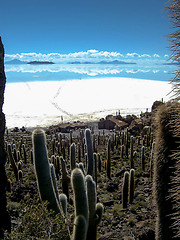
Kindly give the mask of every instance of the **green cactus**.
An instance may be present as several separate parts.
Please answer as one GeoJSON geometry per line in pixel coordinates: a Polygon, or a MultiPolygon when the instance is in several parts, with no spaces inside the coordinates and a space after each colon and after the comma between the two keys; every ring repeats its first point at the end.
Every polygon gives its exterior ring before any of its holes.
{"type": "Polygon", "coordinates": [[[13,156],[12,149],[10,144],[9,143],[7,147],[8,151],[9,160],[13,169],[15,176],[17,182],[18,180],[18,170],[13,156]]]}
{"type": "Polygon", "coordinates": [[[130,170],[129,179],[129,203],[132,203],[134,198],[135,183],[134,176],[135,178],[135,170],[133,169],[130,170]]]}
{"type": "Polygon", "coordinates": [[[85,217],[83,215],[79,215],[75,218],[73,230],[73,234],[71,240],[86,240],[87,223],[85,217]]]}
{"type": "Polygon", "coordinates": [[[103,205],[100,203],[97,204],[97,203],[96,184],[95,183],[90,175],[87,175],[85,179],[87,186],[88,205],[89,211],[89,220],[87,236],[86,240],[96,240],[97,230],[97,226],[100,222],[102,218],[103,209],[103,205]]]}
{"type": "Polygon", "coordinates": [[[106,165],[107,171],[107,176],[110,180],[111,178],[111,153],[110,155],[111,149],[111,141],[109,137],[108,141],[107,154],[107,167],[106,165]]]}
{"type": "Polygon", "coordinates": [[[155,138],[155,150],[153,162],[154,167],[153,178],[154,195],[156,203],[157,211],[157,217],[155,234],[157,240],[180,239],[180,193],[179,189],[180,177],[180,173],[179,169],[180,163],[179,144],[180,134],[180,104],[175,102],[170,102],[159,107],[156,117],[156,122],[157,124],[155,138]]]}
{"type": "Polygon", "coordinates": [[[142,170],[145,171],[145,148],[146,147],[142,146],[141,153],[141,160],[142,170]]]}
{"type": "Polygon", "coordinates": [[[94,172],[94,158],[93,154],[94,152],[93,148],[92,137],[90,129],[86,129],[85,132],[85,136],[87,151],[87,174],[93,176],[94,172]]]}
{"type": "Polygon", "coordinates": [[[126,171],[124,174],[123,186],[122,191],[122,202],[123,208],[127,208],[128,202],[128,196],[129,182],[129,173],[126,171]]]}
{"type": "Polygon", "coordinates": [[[70,167],[71,171],[76,168],[76,158],[75,160],[76,156],[76,152],[75,145],[73,142],[70,147],[70,167]]]}
{"type": "Polygon", "coordinates": [[[134,151],[133,153],[134,138],[135,137],[131,136],[130,149],[130,168],[134,168],[134,162],[133,155],[134,151]]]}
{"type": "Polygon", "coordinates": [[[49,161],[48,159],[48,155],[46,145],[46,139],[45,132],[41,129],[37,129],[35,130],[34,130],[32,135],[33,147],[33,158],[34,162],[35,170],[38,186],[39,193],[42,200],[45,201],[47,200],[49,204],[48,207],[53,210],[54,210],[55,213],[60,213],[61,209],[60,210],[60,205],[55,193],[54,188],[51,177],[49,161]]]}
{"type": "Polygon", "coordinates": [[[85,171],[83,163],[82,162],[78,164],[78,168],[81,169],[82,173],[83,171],[84,177],[85,175],[85,171]]]}
{"type": "MultiPolygon", "coordinates": [[[[86,190],[85,181],[84,176],[81,170],[77,168],[76,168],[72,171],[71,176],[71,183],[73,191],[74,200],[75,214],[75,223],[76,225],[76,220],[79,216],[83,216],[85,221],[83,233],[86,237],[88,224],[89,213],[88,206],[88,202],[86,190]]],[[[81,231],[81,229],[76,229],[77,232],[81,231]]],[[[73,238],[73,239],[77,239],[78,238],[73,238]]],[[[73,236],[74,237],[74,233],[73,236]]]]}
{"type": "Polygon", "coordinates": [[[60,205],[61,205],[63,212],[66,217],[67,213],[67,196],[65,194],[61,193],[59,196],[60,205]]]}
{"type": "Polygon", "coordinates": [[[63,193],[67,196],[68,202],[69,200],[69,184],[70,180],[67,173],[66,164],[65,159],[64,161],[63,157],[60,157],[61,166],[62,180],[62,187],[63,193]]]}
{"type": "Polygon", "coordinates": [[[23,152],[24,159],[24,163],[27,164],[27,158],[26,149],[24,144],[22,144],[23,152]]]}

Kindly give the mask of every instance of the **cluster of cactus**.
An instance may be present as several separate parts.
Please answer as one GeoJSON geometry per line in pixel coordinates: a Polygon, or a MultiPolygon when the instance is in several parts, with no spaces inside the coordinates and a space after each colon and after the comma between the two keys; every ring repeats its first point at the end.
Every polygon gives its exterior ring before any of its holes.
{"type": "Polygon", "coordinates": [[[127,208],[128,204],[129,203],[127,202],[132,203],[134,198],[135,185],[135,181],[134,179],[135,175],[135,171],[136,170],[132,169],[130,170],[130,174],[127,170],[124,174],[123,184],[122,191],[122,204],[123,208],[127,208]]]}
{"type": "MultiPolygon", "coordinates": [[[[86,129],[85,133],[87,150],[89,154],[88,162],[89,170],[92,175],[85,176],[84,168],[82,163],[76,164],[75,159],[75,145],[76,144],[72,143],[70,149],[71,175],[71,183],[73,191],[74,196],[75,216],[73,233],[71,239],[75,240],[78,239],[87,240],[92,239],[96,240],[97,226],[101,220],[103,211],[103,204],[97,203],[96,188],[96,183],[93,178],[97,179],[96,171],[97,173],[97,164],[96,157],[95,153],[93,153],[91,133],[89,129],[86,129]]],[[[49,162],[47,149],[46,144],[46,139],[45,132],[40,129],[36,129],[33,133],[32,137],[33,141],[33,157],[38,186],[39,193],[42,200],[47,200],[49,203],[49,207],[56,213],[60,213],[65,217],[67,213],[67,202],[69,198],[68,184],[70,179],[68,177],[66,169],[66,164],[64,158],[60,157],[61,164],[62,180],[62,189],[64,194],[59,195],[58,190],[56,179],[56,175],[54,165],[49,162]]],[[[51,157],[51,162],[55,163],[54,155],[52,159],[51,157]]]]}

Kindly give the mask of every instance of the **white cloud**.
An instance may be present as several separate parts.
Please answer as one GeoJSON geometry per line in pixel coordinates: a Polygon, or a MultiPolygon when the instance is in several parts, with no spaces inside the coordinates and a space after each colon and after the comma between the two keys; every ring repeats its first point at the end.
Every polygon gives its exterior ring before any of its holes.
{"type": "MultiPolygon", "coordinates": [[[[139,54],[135,52],[131,53],[128,53],[124,55],[119,52],[115,51],[101,51],[94,49],[90,49],[86,51],[84,51],[74,52],[66,54],[56,53],[42,54],[44,53],[33,53],[35,52],[29,53],[25,53],[9,54],[5,54],[5,61],[13,60],[14,59],[18,59],[22,61],[52,61],[56,63],[61,62],[82,61],[92,61],[97,62],[101,60],[105,60],[109,61],[114,60],[118,60],[122,61],[126,59],[128,59],[130,62],[132,58],[136,58],[136,62],[142,63],[144,62],[153,61],[153,58],[159,59],[158,61],[160,60],[160,56],[156,53],[154,55],[150,55],[145,53],[143,54],[139,54]]],[[[167,53],[165,56],[164,54],[164,58],[168,57],[167,53]]]]}
{"type": "Polygon", "coordinates": [[[157,58],[161,57],[157,54],[154,54],[153,57],[157,58]]]}
{"type": "Polygon", "coordinates": [[[126,55],[129,57],[140,57],[140,55],[136,53],[127,53],[126,55]]]}
{"type": "Polygon", "coordinates": [[[167,58],[170,56],[166,54],[165,53],[164,57],[167,58]]]}

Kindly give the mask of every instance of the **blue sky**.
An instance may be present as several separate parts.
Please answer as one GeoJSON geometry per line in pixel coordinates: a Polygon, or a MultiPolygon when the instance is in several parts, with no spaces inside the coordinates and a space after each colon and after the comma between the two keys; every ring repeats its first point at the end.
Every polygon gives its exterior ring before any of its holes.
{"type": "Polygon", "coordinates": [[[0,35],[5,46],[6,58],[8,60],[15,58],[23,60],[52,60],[87,59],[95,58],[96,59],[132,59],[136,58],[149,61],[150,60],[167,59],[167,55],[169,55],[167,35],[170,31],[170,23],[164,8],[167,2],[166,0],[92,0],[30,0],[0,0],[1,11],[0,18],[0,35]]]}

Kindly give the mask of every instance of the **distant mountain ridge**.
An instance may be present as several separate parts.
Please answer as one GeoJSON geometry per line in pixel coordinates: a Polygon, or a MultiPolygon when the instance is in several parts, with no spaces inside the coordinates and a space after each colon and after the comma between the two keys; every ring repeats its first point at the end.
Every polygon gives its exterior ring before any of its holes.
{"type": "Polygon", "coordinates": [[[13,60],[5,62],[5,64],[27,64],[27,62],[26,61],[22,61],[17,59],[13,59],[13,60]]]}
{"type": "Polygon", "coordinates": [[[111,64],[115,65],[128,64],[137,64],[133,62],[128,62],[116,60],[112,60],[114,61],[107,61],[93,62],[81,62],[77,61],[73,62],[69,62],[69,64],[111,64]]]}
{"type": "Polygon", "coordinates": [[[28,64],[33,64],[38,65],[41,64],[39,65],[44,64],[56,64],[54,62],[46,61],[32,61],[27,63],[28,64]]]}

